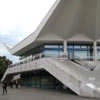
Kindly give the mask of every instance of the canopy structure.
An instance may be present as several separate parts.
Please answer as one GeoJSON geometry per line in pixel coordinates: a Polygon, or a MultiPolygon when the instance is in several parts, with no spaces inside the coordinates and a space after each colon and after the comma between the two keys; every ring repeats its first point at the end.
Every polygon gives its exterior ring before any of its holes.
{"type": "Polygon", "coordinates": [[[36,31],[19,43],[11,49],[10,50],[11,53],[17,55],[21,55],[21,53],[26,51],[31,48],[34,48],[37,44],[38,46],[41,42],[50,41],[61,41],[65,40],[72,41],[100,41],[100,27],[99,29],[100,23],[100,0],[56,0],[56,1],[44,19],[39,26],[36,31]]]}

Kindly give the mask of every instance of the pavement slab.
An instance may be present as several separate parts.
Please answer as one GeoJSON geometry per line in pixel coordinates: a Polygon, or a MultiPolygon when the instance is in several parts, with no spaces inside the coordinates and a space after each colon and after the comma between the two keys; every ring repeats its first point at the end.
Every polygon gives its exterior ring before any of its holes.
{"type": "Polygon", "coordinates": [[[0,100],[100,100],[99,98],[91,98],[81,97],[69,92],[70,91],[61,91],[59,90],[60,91],[54,90],[42,89],[30,88],[26,88],[14,89],[8,88],[8,94],[6,95],[2,95],[2,89],[0,86],[0,100]]]}

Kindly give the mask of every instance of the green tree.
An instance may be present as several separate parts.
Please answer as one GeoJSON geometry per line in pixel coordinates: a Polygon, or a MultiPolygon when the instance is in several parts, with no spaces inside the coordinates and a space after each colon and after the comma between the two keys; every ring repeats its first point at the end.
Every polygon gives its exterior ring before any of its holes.
{"type": "Polygon", "coordinates": [[[4,56],[0,56],[0,79],[1,79],[4,73],[9,65],[12,64],[12,61],[11,61],[4,56]]]}

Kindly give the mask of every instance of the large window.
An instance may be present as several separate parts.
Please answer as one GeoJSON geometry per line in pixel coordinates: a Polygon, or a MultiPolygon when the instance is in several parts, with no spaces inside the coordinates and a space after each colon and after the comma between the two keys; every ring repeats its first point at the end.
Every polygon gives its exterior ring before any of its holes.
{"type": "Polygon", "coordinates": [[[81,45],[69,44],[67,50],[68,48],[68,55],[70,59],[77,59],[75,58],[83,59],[90,60],[92,55],[90,54],[92,54],[92,50],[91,46],[87,45],[81,45]]]}
{"type": "Polygon", "coordinates": [[[48,57],[51,56],[59,56],[63,54],[63,46],[61,45],[44,45],[44,47],[43,54],[48,57]]]}

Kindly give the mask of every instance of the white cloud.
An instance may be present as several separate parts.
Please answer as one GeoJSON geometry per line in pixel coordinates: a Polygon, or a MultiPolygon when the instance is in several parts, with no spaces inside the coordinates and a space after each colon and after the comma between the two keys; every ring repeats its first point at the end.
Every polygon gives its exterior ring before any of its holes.
{"type": "MultiPolygon", "coordinates": [[[[14,45],[20,41],[31,33],[35,31],[35,30],[46,14],[56,0],[0,0],[0,42],[3,42],[7,44],[8,45],[14,45]]],[[[0,56],[6,56],[12,60],[16,61],[16,57],[15,57],[10,54],[9,53],[6,49],[3,44],[0,43],[0,56]]]]}
{"type": "Polygon", "coordinates": [[[10,54],[4,45],[5,44],[0,43],[0,56],[5,56],[12,61],[14,62],[12,63],[18,62],[19,58],[10,54]]]}
{"type": "Polygon", "coordinates": [[[8,53],[7,52],[7,51],[3,44],[0,43],[0,56],[2,56],[8,53]]]}
{"type": "MultiPolygon", "coordinates": [[[[14,30],[16,30],[16,26],[20,26],[23,31],[22,35],[23,34],[25,33],[29,34],[33,32],[36,28],[45,15],[48,11],[55,1],[56,0],[0,0],[0,29],[1,33],[0,34],[10,34],[9,31],[14,30]]],[[[18,32],[17,34],[19,34],[18,32]]]]}

